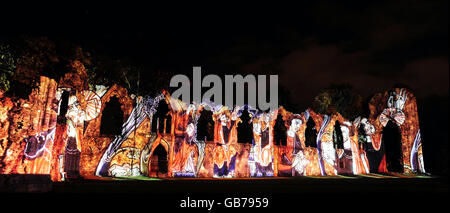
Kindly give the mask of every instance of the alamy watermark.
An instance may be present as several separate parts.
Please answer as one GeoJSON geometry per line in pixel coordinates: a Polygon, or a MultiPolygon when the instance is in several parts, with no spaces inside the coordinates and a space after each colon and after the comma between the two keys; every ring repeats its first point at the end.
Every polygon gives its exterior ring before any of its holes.
{"type": "MultiPolygon", "coordinates": [[[[267,82],[266,75],[260,75],[256,76],[250,74],[244,77],[241,75],[225,75],[225,105],[232,109],[234,105],[243,106],[245,103],[245,84],[247,84],[248,97],[247,104],[253,107],[257,107],[261,110],[273,110],[278,108],[278,75],[270,75],[269,101],[267,101],[267,82]],[[236,93],[234,97],[234,88],[236,88],[236,93]]],[[[223,96],[222,89],[222,79],[217,75],[210,74],[203,77],[201,75],[201,67],[193,67],[192,86],[193,92],[191,101],[191,81],[188,76],[181,74],[173,76],[170,81],[170,87],[180,87],[172,94],[173,98],[181,99],[184,103],[192,103],[192,101],[196,103],[207,102],[213,102],[222,105],[223,96]],[[211,88],[205,92],[202,97],[202,88],[206,88],[211,88]]]]}

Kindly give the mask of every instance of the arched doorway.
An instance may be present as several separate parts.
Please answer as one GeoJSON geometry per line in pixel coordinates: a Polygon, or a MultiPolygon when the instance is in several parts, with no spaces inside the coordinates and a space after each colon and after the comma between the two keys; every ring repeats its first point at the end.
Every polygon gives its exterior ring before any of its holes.
{"type": "Polygon", "coordinates": [[[106,103],[106,105],[103,110],[102,115],[100,129],[100,134],[103,135],[119,135],[121,134],[124,116],[124,114],[121,108],[121,104],[116,96],[110,98],[110,101],[106,103]]]}
{"type": "Polygon", "coordinates": [[[390,172],[403,172],[402,149],[401,138],[400,131],[397,125],[391,121],[389,121],[385,127],[383,129],[383,134],[382,139],[384,146],[385,149],[386,163],[387,170],[390,172]]]}
{"type": "Polygon", "coordinates": [[[305,132],[305,146],[308,147],[317,147],[317,141],[316,143],[317,137],[317,131],[315,125],[316,127],[316,123],[315,123],[312,118],[308,119],[306,126],[307,125],[305,132]]]}
{"type": "Polygon", "coordinates": [[[160,143],[155,149],[151,157],[150,164],[150,174],[148,174],[152,177],[165,177],[167,176],[168,168],[168,155],[166,150],[160,143]]]}

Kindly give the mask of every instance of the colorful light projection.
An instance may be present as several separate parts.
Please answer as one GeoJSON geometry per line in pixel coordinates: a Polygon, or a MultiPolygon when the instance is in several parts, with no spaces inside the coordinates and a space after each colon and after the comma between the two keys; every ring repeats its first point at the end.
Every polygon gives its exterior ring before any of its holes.
{"type": "MultiPolygon", "coordinates": [[[[106,150],[103,154],[97,167],[95,174],[98,176],[111,176],[113,173],[118,174],[123,174],[123,172],[116,172],[110,169],[111,163],[112,158],[116,155],[119,150],[121,146],[136,129],[136,128],[140,126],[144,120],[148,118],[150,120],[156,111],[156,107],[160,101],[164,99],[164,95],[161,94],[155,98],[145,97],[138,97],[137,104],[131,113],[127,120],[122,127],[122,131],[121,135],[116,135],[114,140],[110,143],[106,150]]],[[[137,172],[133,172],[133,165],[129,165],[131,169],[125,171],[130,171],[134,176],[140,174],[137,172]]],[[[113,167],[123,171],[123,167],[127,167],[127,165],[120,165],[113,167]]],[[[131,159],[135,158],[133,153],[131,159]]]]}
{"type": "MultiPolygon", "coordinates": [[[[304,151],[305,147],[304,140],[304,135],[301,142],[300,131],[303,123],[305,123],[303,118],[297,114],[295,115],[284,110],[284,108],[280,108],[279,110],[282,115],[286,125],[287,129],[286,136],[286,147],[281,147],[280,151],[281,155],[280,154],[281,158],[278,164],[278,176],[300,176],[305,175],[305,168],[310,162],[305,155],[304,151]]],[[[306,125],[303,126],[306,128],[306,125]]]]}
{"type": "Polygon", "coordinates": [[[27,100],[19,99],[13,102],[10,98],[2,96],[0,107],[6,107],[6,110],[1,109],[1,127],[7,127],[0,132],[0,138],[2,138],[2,144],[0,150],[0,173],[8,174],[12,173],[23,174],[49,174],[54,170],[53,163],[56,157],[55,152],[58,148],[57,143],[55,146],[55,136],[57,124],[57,119],[58,103],[56,96],[57,83],[53,80],[45,77],[41,77],[39,83],[35,89],[33,89],[27,100]]]}
{"type": "Polygon", "coordinates": [[[237,145],[237,126],[240,121],[238,113],[240,108],[238,105],[232,112],[226,106],[222,106],[217,110],[213,112],[213,119],[215,122],[215,127],[214,142],[215,144],[213,152],[214,152],[214,177],[226,177],[230,178],[235,176],[236,164],[236,159],[238,150],[237,145]]]}
{"type": "Polygon", "coordinates": [[[357,143],[351,139],[350,133],[352,129],[352,125],[349,121],[345,121],[341,124],[339,121],[335,121],[340,125],[335,125],[335,130],[332,134],[337,135],[333,138],[337,137],[338,132],[336,128],[339,128],[342,135],[342,148],[337,147],[337,170],[338,174],[358,174],[358,171],[356,171],[356,167],[357,163],[357,158],[358,154],[357,143]],[[355,158],[352,156],[355,155],[355,158]]]}
{"type": "Polygon", "coordinates": [[[370,172],[388,172],[389,168],[397,167],[396,172],[405,173],[425,173],[424,167],[416,166],[420,163],[413,164],[410,162],[418,162],[421,157],[422,149],[419,130],[419,125],[416,99],[411,92],[404,88],[393,88],[392,90],[377,94],[373,96],[369,104],[370,111],[369,122],[375,129],[375,133],[370,135],[372,144],[367,151],[370,168],[370,172]],[[388,125],[391,121],[394,125],[388,125]],[[385,134],[391,132],[394,134],[385,134]],[[413,145],[417,142],[417,146],[413,145]]]}
{"type": "Polygon", "coordinates": [[[51,170],[51,163],[53,156],[53,144],[55,136],[57,109],[57,105],[55,100],[56,90],[56,82],[46,78],[41,78],[42,87],[38,88],[43,90],[34,91],[37,98],[35,101],[35,105],[40,103],[45,106],[34,112],[32,112],[36,117],[32,121],[32,129],[40,131],[24,139],[25,144],[24,155],[28,162],[25,171],[31,174],[48,174],[51,170]]]}
{"type": "Polygon", "coordinates": [[[412,148],[410,157],[411,169],[413,171],[419,171],[423,173],[425,172],[422,149],[421,136],[420,131],[419,129],[414,140],[414,143],[412,148]]]}
{"type": "MultiPolygon", "coordinates": [[[[173,98],[166,92],[154,98],[137,96],[135,108],[125,100],[121,102],[123,109],[130,110],[125,112],[126,122],[123,124],[121,134],[113,137],[99,135],[100,118],[104,105],[102,105],[103,95],[120,90],[116,85],[108,89],[99,87],[97,92],[64,88],[57,89],[57,83],[42,77],[40,89],[30,95],[35,106],[23,109],[16,114],[27,113],[32,119],[28,121],[30,133],[20,137],[10,135],[9,140],[20,138],[25,143],[13,143],[1,152],[2,165],[6,165],[0,172],[5,173],[51,174],[53,180],[61,180],[81,172],[83,176],[95,175],[102,176],[150,176],[157,167],[156,158],[158,162],[167,162],[165,177],[239,177],[296,176],[351,174],[364,174],[372,172],[389,172],[393,161],[399,163],[403,169],[399,172],[412,173],[425,172],[415,98],[409,90],[399,88],[374,96],[369,105],[371,113],[369,118],[358,118],[353,121],[346,120],[338,113],[327,115],[319,114],[310,109],[300,114],[291,113],[281,107],[275,111],[262,113],[248,106],[238,106],[233,109],[211,103],[187,104],[173,98]],[[151,133],[151,123],[158,104],[163,99],[170,105],[171,133],[151,133]],[[198,141],[196,137],[198,118],[202,110],[211,110],[214,123],[214,141],[198,141]],[[253,144],[237,143],[239,118],[244,109],[250,113],[254,140],[253,144]],[[286,145],[273,143],[275,118],[281,115],[286,131],[286,145]],[[64,90],[70,93],[66,115],[67,121],[60,124],[56,122],[62,101],[61,94],[64,90]],[[390,145],[396,141],[387,134],[391,122],[399,134],[400,156],[396,156],[390,145]],[[155,154],[157,148],[165,153],[161,155],[155,154]]],[[[2,125],[18,125],[19,115],[11,120],[1,119],[2,125]]],[[[2,100],[2,106],[9,106],[2,100]]],[[[126,91],[120,96],[127,97],[126,91]]]]}
{"type": "MultiPolygon", "coordinates": [[[[116,137],[110,133],[121,133],[123,124],[129,117],[133,109],[133,102],[136,101],[131,98],[135,95],[128,95],[127,90],[117,85],[112,86],[107,88],[103,86],[95,85],[95,93],[101,98],[102,106],[99,116],[85,123],[83,130],[83,136],[80,163],[80,176],[92,176],[96,170],[100,159],[112,140],[116,137]],[[118,125],[120,126],[112,126],[112,124],[118,125]],[[107,129],[106,134],[103,130],[107,129]],[[109,129],[108,127],[112,127],[114,129],[109,129]]],[[[148,138],[143,141],[147,142],[148,138]]]]}
{"type": "Polygon", "coordinates": [[[275,165],[274,160],[274,155],[273,130],[277,116],[278,110],[272,111],[268,113],[261,112],[248,106],[251,116],[253,125],[253,145],[251,149],[250,154],[248,161],[250,170],[250,177],[267,177],[274,176],[274,170],[275,165]]]}
{"type": "Polygon", "coordinates": [[[388,121],[391,120],[395,122],[398,126],[400,126],[404,123],[405,119],[405,115],[403,111],[402,111],[406,101],[407,101],[407,94],[406,89],[400,89],[400,91],[398,94],[395,90],[391,92],[391,94],[387,102],[387,108],[384,109],[379,118],[380,123],[385,127],[386,126],[388,121]]]}
{"type": "Polygon", "coordinates": [[[354,124],[355,127],[354,131],[357,131],[357,137],[352,151],[354,156],[353,161],[353,170],[354,174],[364,174],[369,173],[372,171],[377,171],[379,170],[384,171],[385,164],[381,163],[380,153],[383,154],[380,150],[381,146],[381,140],[377,140],[374,138],[375,130],[375,126],[371,125],[368,119],[359,117],[355,119],[354,124]],[[374,158],[376,159],[369,163],[368,154],[369,158],[374,158]],[[375,156],[371,157],[370,156],[375,156]]]}
{"type": "Polygon", "coordinates": [[[197,125],[200,114],[204,106],[191,104],[186,107],[186,104],[178,100],[173,99],[167,94],[166,96],[170,103],[172,109],[171,114],[173,124],[172,133],[172,146],[173,148],[170,157],[170,164],[171,174],[176,177],[196,177],[199,170],[199,166],[203,158],[204,152],[202,151],[204,148],[204,143],[197,141],[196,137],[197,135],[197,125]]]}
{"type": "Polygon", "coordinates": [[[81,151],[81,144],[84,127],[84,122],[90,121],[98,116],[100,112],[101,106],[101,101],[99,96],[93,91],[85,90],[69,98],[68,108],[67,113],[65,116],[67,119],[67,137],[65,141],[64,160],[64,171],[67,176],[75,178],[79,176],[79,166],[81,151]]]}

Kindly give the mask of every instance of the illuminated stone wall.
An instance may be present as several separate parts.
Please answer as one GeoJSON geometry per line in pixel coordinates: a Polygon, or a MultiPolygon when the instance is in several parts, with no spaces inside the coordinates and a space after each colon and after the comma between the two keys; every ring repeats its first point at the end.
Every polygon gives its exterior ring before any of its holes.
{"type": "Polygon", "coordinates": [[[57,86],[56,81],[42,76],[38,85],[32,91],[27,100],[20,99],[12,101],[9,97],[2,97],[2,114],[1,119],[3,128],[1,129],[2,147],[0,150],[1,168],[1,173],[36,174],[48,174],[56,168],[53,167],[56,156],[56,151],[60,148],[58,143],[54,143],[55,133],[57,128],[57,124],[56,120],[58,107],[55,97],[57,86]]]}
{"type": "MultiPolygon", "coordinates": [[[[138,98],[132,99],[125,88],[115,85],[109,88],[89,88],[84,80],[86,76],[84,67],[76,60],[72,64],[74,71],[67,74],[57,82],[46,77],[41,77],[39,82],[26,100],[0,95],[0,174],[50,174],[54,182],[65,179],[64,158],[71,132],[70,128],[75,128],[77,147],[80,152],[78,173],[83,177],[90,177],[95,175],[102,157],[117,136],[99,134],[104,108],[112,97],[117,97],[124,115],[123,122],[130,119],[138,98]],[[76,122],[67,115],[59,115],[62,90],[70,92],[72,98],[83,103],[89,93],[98,98],[92,115],[88,115],[86,106],[68,103],[81,117],[76,122]],[[67,122],[57,122],[58,116],[67,118],[67,122]]],[[[272,149],[273,176],[286,176],[281,174],[315,176],[344,174],[364,174],[369,173],[370,162],[367,157],[367,152],[363,145],[372,147],[383,155],[383,129],[388,121],[394,122],[400,129],[403,173],[425,172],[423,159],[416,99],[410,90],[398,88],[377,94],[371,100],[369,106],[371,114],[368,118],[358,118],[353,121],[344,118],[337,112],[327,115],[319,114],[310,109],[297,115],[281,107],[278,112],[282,117],[288,130],[293,130],[292,122],[295,118],[299,123],[291,135],[301,147],[301,153],[292,153],[294,148],[292,144],[284,145],[274,145],[272,149]],[[316,147],[306,147],[305,133],[308,119],[314,120],[317,136],[316,147]],[[345,148],[336,148],[333,137],[335,124],[339,122],[345,142],[345,148]],[[359,132],[362,127],[366,133],[366,144],[361,145],[359,132]]],[[[190,129],[182,125],[196,124],[195,115],[189,119],[176,114],[187,110],[188,105],[175,109],[171,107],[172,131],[165,134],[151,133],[152,114],[156,107],[148,105],[145,119],[138,124],[111,155],[108,176],[158,176],[162,177],[173,176],[174,161],[177,156],[173,154],[175,139],[175,125],[181,125],[183,134],[189,133],[190,129]],[[154,151],[161,144],[167,154],[167,174],[153,174],[152,166],[157,162],[152,162],[154,151]]],[[[188,150],[195,152],[191,160],[195,170],[192,174],[196,177],[252,177],[251,172],[254,165],[253,154],[253,145],[249,143],[237,143],[237,127],[240,121],[236,110],[220,109],[213,112],[214,128],[214,141],[191,141],[188,150]],[[216,173],[227,164],[228,173],[216,173]],[[222,138],[224,134],[228,134],[226,141],[222,138]]],[[[384,155],[382,160],[377,163],[378,172],[388,172],[384,155]]],[[[184,165],[189,163],[189,156],[180,156],[184,165]]],[[[170,96],[165,92],[164,101],[171,104],[170,96]]],[[[201,106],[195,109],[201,111],[201,106]]],[[[124,124],[123,128],[129,128],[124,124]]]]}
{"type": "Polygon", "coordinates": [[[107,90],[101,97],[101,103],[102,103],[100,112],[98,116],[92,120],[88,122],[84,130],[80,162],[80,174],[83,176],[92,176],[95,171],[99,161],[102,155],[105,151],[110,142],[114,139],[114,135],[100,135],[101,120],[103,115],[103,111],[107,103],[110,101],[111,97],[117,97],[121,106],[124,116],[123,120],[126,120],[130,115],[133,108],[133,100],[129,96],[126,89],[117,85],[113,85],[112,87],[107,89],[107,90]]]}
{"type": "MultiPolygon", "coordinates": [[[[370,123],[375,126],[376,132],[374,136],[375,140],[382,142],[382,138],[383,128],[386,124],[387,120],[390,120],[399,126],[401,136],[402,158],[405,173],[421,172],[425,172],[423,164],[422,153],[422,147],[421,143],[419,122],[416,98],[410,90],[402,88],[393,88],[395,89],[374,95],[369,104],[369,106],[371,113],[369,117],[370,123]]],[[[386,170],[385,165],[382,170],[386,170]]]]}

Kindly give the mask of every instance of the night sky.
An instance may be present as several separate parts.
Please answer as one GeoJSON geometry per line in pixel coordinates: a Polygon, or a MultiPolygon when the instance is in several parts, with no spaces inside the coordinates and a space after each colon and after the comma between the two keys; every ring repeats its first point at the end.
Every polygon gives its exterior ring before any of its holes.
{"type": "Polygon", "coordinates": [[[359,3],[352,2],[342,3],[322,2],[259,8],[243,8],[238,5],[209,8],[162,8],[158,5],[66,5],[62,7],[21,10],[13,14],[21,20],[12,23],[13,33],[29,34],[68,39],[80,45],[86,50],[119,58],[128,58],[146,67],[147,72],[158,70],[177,73],[192,73],[192,66],[203,66],[203,72],[214,73],[232,73],[279,74],[280,85],[293,93],[291,99],[295,103],[308,105],[319,91],[333,83],[351,83],[356,91],[365,97],[392,87],[396,82],[408,85],[419,98],[434,94],[448,96],[448,1],[378,1],[359,3]]]}
{"type": "Polygon", "coordinates": [[[262,7],[255,5],[215,5],[208,8],[177,5],[162,7],[158,5],[134,5],[121,3],[116,5],[85,5],[81,4],[61,5],[57,8],[49,7],[11,8],[1,15],[9,18],[2,28],[2,35],[7,37],[20,35],[45,36],[55,40],[64,39],[78,44],[93,54],[104,54],[114,58],[126,58],[144,67],[147,72],[162,71],[174,74],[184,73],[190,76],[193,66],[202,66],[203,73],[234,74],[279,74],[279,85],[288,91],[290,101],[303,109],[311,104],[314,96],[332,83],[348,83],[353,86],[356,92],[367,98],[378,92],[383,92],[397,84],[405,84],[411,88],[417,97],[421,123],[428,123],[423,131],[424,145],[433,143],[434,154],[429,156],[437,161],[448,158],[448,92],[449,88],[448,27],[448,0],[434,1],[367,1],[359,2],[321,1],[313,3],[306,2],[294,5],[266,5],[262,7]]]}

